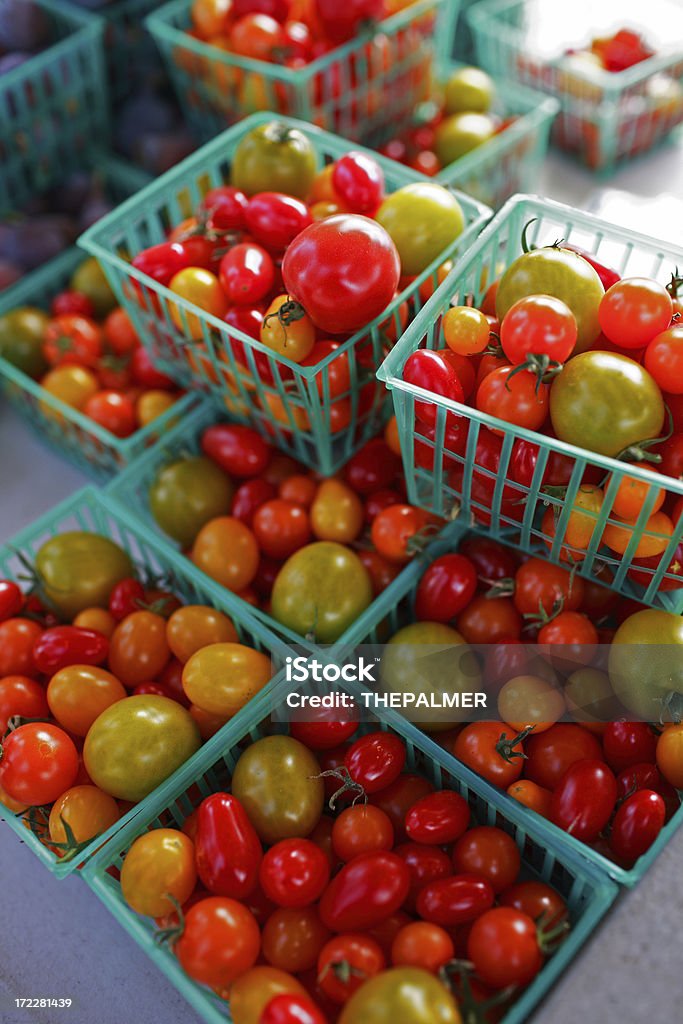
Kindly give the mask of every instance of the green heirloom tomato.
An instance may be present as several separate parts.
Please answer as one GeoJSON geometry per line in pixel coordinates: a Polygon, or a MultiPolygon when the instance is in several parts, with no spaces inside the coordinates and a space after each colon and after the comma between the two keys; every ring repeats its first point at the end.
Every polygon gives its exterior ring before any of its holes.
{"type": "MultiPolygon", "coordinates": [[[[461,634],[447,625],[435,622],[421,622],[409,625],[398,631],[388,642],[382,659],[380,675],[380,688],[383,692],[422,695],[440,702],[445,694],[470,693],[480,688],[481,677],[477,661],[461,634]]],[[[456,721],[467,721],[471,716],[471,708],[453,708],[430,712],[429,708],[415,708],[414,718],[425,731],[436,732],[449,729],[456,721]]]]}
{"type": "Polygon", "coordinates": [[[32,378],[38,378],[47,370],[48,364],[43,354],[43,344],[44,332],[49,320],[48,314],[34,307],[22,307],[13,310],[0,317],[0,356],[32,378]]]}
{"type": "Polygon", "coordinates": [[[270,845],[286,838],[303,838],[311,833],[321,817],[324,800],[324,782],[319,776],[320,767],[313,753],[301,742],[285,735],[274,735],[259,740],[247,748],[237,761],[232,780],[232,793],[239,800],[262,841],[270,845]]]}
{"type": "Polygon", "coordinates": [[[112,705],[100,714],[88,731],[83,750],[84,763],[88,774],[96,786],[117,799],[139,802],[161,784],[199,749],[201,742],[198,728],[189,712],[177,702],[167,697],[151,695],[140,695],[125,698],[112,705]]]}
{"type": "Polygon", "coordinates": [[[70,280],[70,288],[86,295],[94,305],[96,315],[98,319],[102,319],[118,305],[117,300],[99,263],[95,257],[86,259],[77,269],[70,280]]]}
{"type": "Polygon", "coordinates": [[[531,250],[517,258],[504,273],[499,284],[496,297],[496,314],[501,321],[510,307],[520,299],[531,295],[546,294],[564,301],[576,317],[578,332],[575,353],[583,352],[590,348],[600,333],[598,309],[605,290],[597,273],[589,263],[579,255],[560,247],[549,246],[531,250]]]}
{"type": "Polygon", "coordinates": [[[149,498],[152,515],[162,530],[185,548],[191,546],[199,532],[206,523],[229,512],[233,494],[233,484],[214,462],[203,456],[193,456],[180,459],[162,468],[151,485],[149,498]]]}
{"type": "Polygon", "coordinates": [[[447,115],[467,112],[472,113],[484,113],[488,112],[492,104],[495,92],[494,83],[487,73],[477,67],[462,67],[452,73],[444,86],[444,101],[445,111],[447,115]]]}
{"type": "Polygon", "coordinates": [[[81,531],[61,533],[45,542],[38,551],[35,560],[35,569],[40,581],[40,593],[60,617],[71,620],[81,611],[89,607],[107,607],[111,590],[121,580],[134,574],[133,564],[128,554],[113,541],[98,534],[81,531]]]}
{"type": "Polygon", "coordinates": [[[437,977],[424,969],[412,967],[398,967],[378,973],[363,983],[344,1006],[338,1024],[461,1024],[462,1019],[454,998],[437,977]]]}
{"type": "Polygon", "coordinates": [[[381,205],[375,218],[385,229],[393,240],[399,253],[403,275],[411,276],[418,275],[443,253],[463,231],[465,224],[462,208],[454,195],[444,187],[432,182],[407,185],[387,197],[381,205]]]}
{"type": "Polygon", "coordinates": [[[236,150],[232,166],[231,183],[249,196],[266,191],[282,192],[304,200],[309,194],[317,169],[316,154],[310,139],[298,129],[289,127],[281,122],[273,121],[254,129],[242,139],[236,150]]]}
{"type": "Polygon", "coordinates": [[[446,166],[475,149],[493,137],[495,133],[495,125],[492,119],[485,114],[473,113],[461,113],[447,117],[437,127],[435,135],[435,151],[442,165],[446,166]]]}
{"type": "Polygon", "coordinates": [[[642,366],[626,356],[611,352],[591,351],[579,355],[569,360],[552,384],[550,395],[550,410],[553,429],[559,439],[604,455],[615,456],[633,444],[659,436],[664,423],[665,409],[661,392],[651,376],[642,366]]]}
{"type": "Polygon", "coordinates": [[[672,712],[680,711],[680,705],[683,698],[683,617],[663,610],[648,609],[636,613],[627,618],[617,630],[609,651],[609,677],[616,696],[627,709],[646,721],[672,721],[672,715],[666,715],[666,708],[670,701],[672,712]]]}
{"type": "Polygon", "coordinates": [[[369,605],[373,597],[371,580],[367,571],[357,555],[347,547],[339,543],[322,541],[307,545],[290,556],[276,577],[272,593],[272,614],[277,621],[303,636],[312,635],[319,643],[331,643],[337,640],[369,605]]]}

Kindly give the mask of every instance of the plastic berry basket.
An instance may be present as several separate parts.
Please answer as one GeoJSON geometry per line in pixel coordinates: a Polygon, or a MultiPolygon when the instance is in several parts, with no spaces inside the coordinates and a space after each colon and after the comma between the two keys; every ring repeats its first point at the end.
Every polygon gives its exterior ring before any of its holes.
{"type": "Polygon", "coordinates": [[[489,72],[538,89],[559,99],[562,110],[554,125],[554,143],[573,154],[593,170],[609,173],[617,163],[648,151],[683,121],[683,35],[680,4],[675,0],[655,0],[645,8],[638,0],[630,0],[617,4],[597,4],[585,0],[563,7],[538,0],[486,0],[473,6],[466,16],[475,40],[477,60],[489,72]],[[620,72],[609,72],[599,65],[568,55],[568,51],[587,48],[594,37],[607,37],[625,27],[641,33],[656,55],[620,72]]]}
{"type": "MultiPolygon", "coordinates": [[[[258,114],[246,119],[207,144],[89,229],[79,240],[79,244],[100,260],[114,291],[131,316],[143,340],[161,368],[182,385],[207,390],[223,402],[232,418],[251,424],[278,447],[324,474],[331,474],[380,428],[387,408],[385,390],[375,386],[373,366],[379,366],[386,350],[388,330],[400,335],[407,302],[409,317],[421,307],[420,287],[429,281],[435,285],[438,266],[469,246],[491,214],[486,206],[457,192],[465,218],[465,230],[441,255],[398,295],[379,317],[341,344],[339,349],[312,367],[301,367],[177,296],[131,266],[122,253],[135,254],[165,238],[167,230],[181,222],[209,189],[227,180],[231,157],[241,139],[255,127],[273,120],[272,114],[258,114]],[[330,399],[330,366],[334,360],[348,358],[350,390],[330,399]],[[184,317],[195,313],[201,325],[202,338],[190,342],[174,324],[171,313],[184,317]],[[366,347],[363,361],[357,354],[361,341],[366,347]],[[343,427],[331,416],[343,411],[343,427]]],[[[333,161],[350,149],[350,144],[320,129],[289,119],[277,119],[306,133],[313,143],[321,163],[333,161]]],[[[383,157],[375,157],[384,169],[388,192],[424,178],[383,157]]]]}
{"type": "Polygon", "coordinates": [[[379,23],[375,31],[368,31],[300,69],[241,57],[190,36],[192,0],[171,0],[146,20],[167,65],[188,124],[207,140],[229,125],[256,111],[267,110],[302,119],[359,142],[367,139],[390,123],[398,124],[409,119],[414,106],[427,96],[433,61],[449,57],[460,0],[418,0],[379,23]]]}
{"type": "MultiPolygon", "coordinates": [[[[150,487],[163,467],[184,455],[200,453],[200,437],[205,428],[226,419],[220,407],[209,401],[204,401],[164,436],[160,442],[137,459],[108,485],[106,493],[109,501],[115,503],[120,515],[135,522],[149,534],[154,533],[169,547],[177,548],[174,541],[163,533],[151,513],[149,502],[150,487]]],[[[348,651],[357,645],[368,632],[365,625],[367,614],[373,618],[374,601],[333,645],[320,646],[315,639],[298,634],[261,610],[249,605],[236,595],[232,595],[233,600],[246,609],[268,629],[297,650],[313,652],[323,657],[334,656],[341,650],[348,651]]],[[[195,569],[207,581],[207,585],[224,593],[219,584],[195,569]]],[[[409,574],[412,580],[412,562],[399,575],[409,574]]],[[[178,550],[177,557],[190,564],[189,559],[178,550]]]]}
{"type": "MultiPolygon", "coordinates": [[[[97,481],[104,482],[128,465],[151,445],[171,426],[186,415],[197,404],[198,398],[190,394],[183,395],[172,407],[151,423],[126,438],[118,438],[79,411],[67,405],[44,389],[40,384],[4,359],[0,357],[0,391],[39,440],[97,481]]],[[[23,278],[15,285],[0,294],[0,317],[18,307],[26,305],[47,309],[53,297],[66,287],[74,271],[84,260],[84,253],[74,246],[23,278]]],[[[107,191],[113,199],[121,199],[149,180],[147,175],[115,159],[104,165],[103,176],[107,191]]]]}
{"type": "Polygon", "coordinates": [[[638,235],[561,204],[528,196],[518,196],[509,201],[455,267],[385,360],[377,375],[391,390],[400,433],[409,500],[440,515],[485,525],[491,534],[523,550],[560,563],[589,578],[606,566],[612,588],[646,604],[683,614],[683,590],[680,576],[670,570],[683,535],[683,520],[679,521],[654,567],[635,563],[635,552],[645,536],[661,546],[662,536],[648,531],[646,525],[661,486],[675,499],[683,495],[683,482],[524,429],[413,387],[401,378],[406,359],[419,348],[442,348],[441,318],[452,303],[462,303],[471,295],[477,305],[490,283],[521,253],[522,228],[530,221],[529,236],[534,245],[550,244],[561,238],[594,253],[624,276],[649,276],[665,282],[683,261],[683,249],[638,235]],[[623,525],[612,513],[614,498],[621,482],[627,475],[647,484],[647,495],[623,555],[616,554],[605,545],[603,535],[608,526],[623,525]],[[566,540],[566,531],[587,469],[605,485],[601,512],[585,514],[596,521],[588,545],[579,549],[566,540]],[[520,438],[539,446],[539,458],[529,487],[514,481],[511,471],[512,448],[520,438]],[[480,428],[489,427],[504,435],[497,474],[474,463],[480,428]],[[547,461],[553,452],[569,456],[575,463],[564,495],[542,485],[547,461]],[[450,450],[445,433],[447,409],[468,419],[468,439],[463,455],[450,450]],[[435,441],[425,437],[414,413],[417,398],[437,406],[435,441]],[[413,448],[415,441],[441,453],[435,460],[435,472],[418,466],[413,448]],[[473,498],[472,485],[476,475],[482,485],[473,498]],[[455,469],[463,475],[454,489],[452,475],[455,469]],[[551,510],[553,520],[543,525],[544,514],[551,510]]]}
{"type": "MultiPolygon", "coordinates": [[[[113,539],[127,550],[139,570],[168,580],[174,591],[188,603],[209,604],[228,615],[234,623],[241,641],[271,655],[276,663],[285,659],[287,648],[227,592],[220,592],[206,584],[204,577],[189,563],[184,563],[168,548],[137,525],[124,521],[95,488],[86,487],[23,530],[0,549],[0,572],[4,578],[17,578],[25,571],[20,556],[32,562],[40,546],[51,537],[70,530],[81,530],[99,533],[113,539]]],[[[109,830],[97,837],[73,860],[63,861],[47,848],[24,822],[22,815],[14,815],[0,804],[0,816],[32,850],[53,874],[62,879],[81,866],[121,828],[146,809],[155,796],[155,791],[128,811],[109,830]]],[[[244,723],[250,722],[254,712],[247,705],[220,730],[221,742],[230,745],[233,736],[241,735],[244,723]]],[[[172,779],[187,771],[203,751],[201,749],[162,785],[167,786],[172,779]]],[[[272,686],[272,681],[253,701],[259,702],[265,699],[272,686]]]]}
{"type": "MultiPolygon", "coordinates": [[[[571,851],[572,857],[587,859],[602,873],[621,885],[632,887],[641,879],[683,823],[683,803],[666,824],[653,844],[630,868],[623,867],[559,828],[484,779],[449,753],[396,710],[386,709],[380,713],[399,733],[412,739],[425,750],[428,757],[436,759],[470,786],[477,788],[491,804],[499,807],[505,817],[515,814],[525,821],[533,820],[547,847],[571,851]]],[[[459,542],[471,532],[461,523],[454,523],[394,581],[387,588],[364,614],[362,623],[363,637],[356,641],[356,646],[385,644],[388,637],[415,620],[414,604],[417,587],[428,566],[438,557],[458,550],[459,542]]],[[[351,647],[339,645],[334,652],[336,661],[342,661],[353,654],[351,647]]],[[[369,690],[365,687],[353,682],[346,687],[357,696],[369,690]]]]}
{"type": "MultiPolygon", "coordinates": [[[[617,887],[579,855],[556,844],[547,844],[536,829],[537,821],[524,819],[514,807],[503,813],[487,798],[477,779],[465,780],[453,763],[447,764],[443,752],[433,744],[424,745],[422,734],[408,735],[402,732],[408,749],[407,768],[426,775],[439,788],[457,789],[470,804],[473,819],[482,824],[496,824],[513,836],[521,852],[524,875],[552,883],[567,901],[572,929],[558,951],[549,959],[541,972],[502,1018],[502,1024],[520,1024],[549,989],[600,922],[617,895],[617,887]]],[[[203,748],[201,768],[187,766],[182,775],[168,782],[164,793],[156,793],[154,805],[117,833],[116,838],[90,862],[85,871],[86,881],[113,915],[208,1024],[230,1021],[228,1005],[208,988],[192,981],[183,971],[173,953],[154,942],[154,922],[134,913],[122,899],[120,884],[111,872],[117,873],[133,840],[151,828],[180,826],[183,820],[206,796],[229,785],[231,773],[244,745],[256,740],[269,732],[269,723],[261,721],[268,705],[275,707],[292,688],[284,679],[255,711],[250,725],[244,726],[240,738],[233,734],[231,746],[214,738],[203,748]]],[[[389,727],[381,720],[363,728],[389,727]]]]}
{"type": "MultiPolygon", "coordinates": [[[[533,192],[538,184],[542,164],[547,152],[551,127],[559,109],[558,101],[535,90],[497,79],[493,112],[505,119],[516,118],[505,130],[446,167],[434,179],[446,186],[457,188],[494,209],[500,208],[507,199],[518,192],[533,192]]],[[[459,65],[451,64],[441,77],[445,77],[459,65]]]]}
{"type": "Polygon", "coordinates": [[[48,16],[54,42],[43,51],[0,77],[0,212],[21,206],[33,193],[44,190],[61,177],[66,170],[80,166],[91,150],[105,138],[108,128],[108,116],[102,39],[103,21],[78,8],[58,0],[36,0],[48,16]]]}

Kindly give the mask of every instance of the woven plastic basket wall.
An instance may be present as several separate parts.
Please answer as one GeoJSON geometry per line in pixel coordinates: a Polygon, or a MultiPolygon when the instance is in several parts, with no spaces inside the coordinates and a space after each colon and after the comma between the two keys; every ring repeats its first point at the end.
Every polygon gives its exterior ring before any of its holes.
{"type": "MultiPolygon", "coordinates": [[[[235,625],[241,641],[270,654],[275,663],[284,659],[288,650],[278,639],[245,611],[242,602],[236,602],[228,592],[219,593],[189,564],[183,564],[172,551],[138,527],[126,522],[106,505],[96,489],[85,488],[22,531],[0,550],[0,571],[5,578],[17,579],[26,572],[20,556],[32,563],[37,552],[46,540],[70,530],[81,530],[98,533],[113,539],[128,551],[141,575],[148,572],[167,579],[174,592],[187,603],[209,604],[228,615],[235,625]]],[[[23,815],[13,815],[0,804],[0,815],[49,870],[59,877],[64,877],[79,867],[125,824],[144,811],[154,796],[154,792],[123,815],[108,831],[94,839],[74,860],[59,859],[25,823],[23,815]]],[[[245,722],[251,722],[253,713],[247,704],[220,732],[221,741],[228,745],[240,734],[245,722]]],[[[185,772],[201,753],[202,748],[163,785],[185,772]]],[[[263,700],[272,686],[272,682],[254,700],[263,700]]]]}
{"type": "Polygon", "coordinates": [[[386,125],[407,122],[415,105],[427,96],[433,62],[449,57],[460,0],[418,0],[381,22],[379,33],[367,32],[299,69],[238,56],[190,36],[192,0],[173,0],[149,17],[148,25],[162,53],[189,125],[207,140],[232,123],[257,111],[272,110],[281,115],[296,117],[359,142],[384,131],[386,125]]]}
{"type": "Polygon", "coordinates": [[[149,81],[151,77],[166,78],[163,62],[155,42],[145,24],[145,17],[159,6],[159,0],[118,0],[101,9],[99,13],[106,19],[105,45],[110,95],[114,102],[122,99],[134,92],[141,81],[149,81]]]}
{"type": "Polygon", "coordinates": [[[408,357],[420,347],[443,348],[441,318],[452,302],[459,303],[471,295],[477,305],[490,283],[522,252],[521,237],[525,224],[534,219],[528,234],[532,245],[550,244],[561,238],[592,253],[625,276],[649,276],[667,283],[676,267],[683,265],[683,249],[643,237],[552,201],[521,196],[507,203],[415,320],[381,366],[379,376],[391,390],[398,423],[410,501],[447,517],[456,515],[489,528],[492,536],[504,538],[521,549],[565,564],[587,578],[606,565],[614,589],[652,605],[683,613],[683,592],[678,546],[683,539],[683,518],[674,523],[672,536],[660,534],[646,525],[663,486],[672,502],[683,494],[683,482],[519,428],[471,408],[439,398],[402,381],[402,371],[408,357]],[[605,529],[623,526],[611,513],[616,492],[626,475],[644,482],[646,497],[636,523],[629,528],[623,553],[618,554],[605,543],[605,529]],[[583,496],[582,484],[587,471],[605,487],[600,509],[585,511],[589,540],[577,543],[573,529],[583,496]],[[513,477],[511,460],[517,443],[523,440],[538,446],[539,454],[529,487],[513,477]],[[482,427],[493,428],[502,437],[497,471],[477,465],[477,448],[482,427]],[[552,453],[570,457],[574,465],[564,494],[544,484],[544,474],[552,453]],[[447,410],[469,420],[465,452],[456,452],[446,435],[447,410]],[[436,406],[435,435],[427,438],[414,414],[417,397],[436,406]],[[636,562],[636,551],[645,537],[660,553],[653,559],[636,562]],[[435,449],[441,456],[415,459],[415,440],[424,452],[435,449]]]}
{"type": "MultiPolygon", "coordinates": [[[[465,229],[379,316],[313,367],[300,366],[174,294],[131,266],[124,254],[135,254],[165,238],[167,230],[185,219],[209,189],[228,180],[230,161],[240,140],[255,127],[272,121],[272,114],[260,114],[243,121],[197,151],[85,233],[78,243],[99,259],[121,304],[127,309],[160,368],[184,385],[206,389],[223,402],[232,417],[251,424],[281,449],[325,474],[331,474],[380,428],[387,408],[385,391],[375,383],[374,368],[380,365],[388,344],[401,333],[405,321],[424,304],[420,294],[436,285],[438,266],[466,250],[491,214],[487,207],[462,194],[456,193],[465,216],[465,229]],[[329,379],[342,360],[348,364],[349,390],[335,392],[329,379]],[[202,336],[190,341],[189,317],[202,336]],[[186,325],[184,331],[175,326],[179,318],[186,325]]],[[[278,119],[308,134],[323,166],[349,151],[350,144],[328,133],[296,121],[278,119]]],[[[393,162],[376,156],[383,168],[389,193],[422,177],[393,162]]]]}
{"type": "MultiPolygon", "coordinates": [[[[465,782],[452,766],[446,767],[442,755],[431,750],[425,755],[421,736],[408,737],[404,735],[408,752],[406,769],[424,774],[438,788],[451,788],[460,792],[470,805],[473,819],[482,824],[495,824],[513,836],[522,854],[523,872],[528,877],[541,879],[555,886],[568,903],[572,928],[568,936],[531,985],[518,996],[502,1019],[502,1024],[520,1024],[551,986],[588,938],[615,899],[617,889],[581,857],[539,840],[535,820],[523,820],[514,808],[504,815],[484,797],[477,781],[465,782]]],[[[230,1020],[227,1004],[209,989],[194,982],[185,974],[174,955],[154,942],[154,922],[135,914],[123,900],[119,883],[107,870],[119,869],[132,842],[151,827],[178,827],[206,795],[227,788],[235,764],[241,752],[240,742],[249,743],[268,733],[268,725],[255,717],[231,747],[212,741],[203,749],[203,764],[199,771],[187,771],[160,795],[150,813],[139,816],[86,868],[86,880],[113,915],[208,1024],[220,1024],[230,1020]]],[[[292,685],[283,683],[273,694],[272,703],[282,700],[292,685]]],[[[267,715],[267,707],[253,709],[267,715]]]]}
{"type": "Polygon", "coordinates": [[[637,0],[599,4],[584,0],[563,7],[543,0],[486,0],[473,6],[467,16],[475,40],[477,62],[492,73],[538,89],[559,99],[562,110],[554,125],[554,142],[579,157],[590,169],[609,173],[617,163],[645,152],[664,139],[683,119],[683,21],[679,0],[655,0],[646,7],[637,0]],[[586,49],[595,37],[606,37],[625,27],[637,30],[654,51],[656,55],[621,72],[609,72],[589,60],[570,55],[569,50],[586,49]]]}
{"type": "Polygon", "coordinates": [[[68,169],[80,167],[94,148],[103,144],[108,130],[108,116],[102,39],[104,26],[101,20],[58,0],[35,0],[44,10],[50,22],[52,45],[23,64],[0,76],[0,213],[20,207],[33,193],[42,191],[61,178],[68,169]]]}

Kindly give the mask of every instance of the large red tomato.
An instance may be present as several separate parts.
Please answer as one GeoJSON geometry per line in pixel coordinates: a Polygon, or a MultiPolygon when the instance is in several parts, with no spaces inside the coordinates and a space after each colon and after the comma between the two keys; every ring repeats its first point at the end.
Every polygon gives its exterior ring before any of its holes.
{"type": "Polygon", "coordinates": [[[320,330],[332,334],[352,333],[376,318],[394,298],[400,275],[400,260],[394,243],[383,227],[371,219],[359,215],[341,214],[315,223],[304,229],[288,247],[281,268],[286,291],[303,306],[309,317],[320,330]]]}

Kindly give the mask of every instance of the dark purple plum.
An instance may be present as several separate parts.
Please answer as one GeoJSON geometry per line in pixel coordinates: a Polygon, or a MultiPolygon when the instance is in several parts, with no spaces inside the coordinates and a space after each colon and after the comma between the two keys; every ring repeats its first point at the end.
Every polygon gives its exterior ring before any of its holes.
{"type": "Polygon", "coordinates": [[[49,19],[45,11],[31,0],[0,0],[0,48],[6,51],[38,51],[50,42],[51,28],[49,19]]]}
{"type": "Polygon", "coordinates": [[[17,266],[8,261],[0,260],[0,291],[9,287],[20,279],[22,275],[21,269],[17,266]]]}

